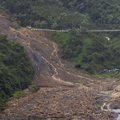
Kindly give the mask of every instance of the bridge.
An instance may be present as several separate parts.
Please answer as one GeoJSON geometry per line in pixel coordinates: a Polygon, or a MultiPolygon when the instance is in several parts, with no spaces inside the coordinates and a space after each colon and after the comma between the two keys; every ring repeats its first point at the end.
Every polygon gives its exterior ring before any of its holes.
{"type": "Polygon", "coordinates": [[[65,32],[67,30],[61,30],[49,29],[41,29],[35,28],[31,28],[32,31],[38,31],[51,32],[65,32]]]}
{"type": "Polygon", "coordinates": [[[120,32],[120,29],[116,29],[114,30],[87,30],[87,32],[120,32]]]}
{"type": "MultiPolygon", "coordinates": [[[[31,28],[32,31],[36,31],[47,32],[67,32],[71,31],[71,29],[61,30],[49,29],[45,29],[35,28],[31,28]]],[[[120,32],[120,29],[110,30],[106,30],[108,29],[104,30],[100,29],[102,30],[89,30],[83,31],[84,32],[120,32]]],[[[82,32],[82,31],[82,30],[78,30],[80,31],[82,32]]],[[[75,29],[77,30],[79,29],[75,29]]]]}

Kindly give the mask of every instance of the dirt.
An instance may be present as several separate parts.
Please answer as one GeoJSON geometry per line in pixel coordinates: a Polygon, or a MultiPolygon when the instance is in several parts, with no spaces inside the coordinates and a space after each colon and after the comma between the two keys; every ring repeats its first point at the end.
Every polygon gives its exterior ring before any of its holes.
{"type": "Polygon", "coordinates": [[[18,98],[20,99],[15,98],[7,102],[8,106],[1,115],[1,120],[12,120],[16,119],[17,120],[21,119],[26,120],[31,116],[31,120],[33,116],[43,119],[47,119],[74,120],[113,120],[111,108],[109,110],[109,106],[114,103],[116,106],[118,102],[114,101],[119,101],[120,91],[120,83],[119,79],[105,79],[101,78],[93,77],[75,69],[74,64],[66,61],[61,58],[61,53],[57,44],[49,40],[49,36],[54,31],[46,30],[37,30],[20,27],[13,23],[7,18],[1,15],[0,16],[0,24],[1,34],[7,34],[9,38],[19,41],[25,47],[29,54],[29,56],[32,60],[34,64],[34,68],[36,69],[36,73],[33,81],[35,85],[40,87],[39,91],[35,93],[32,92],[27,89],[25,91],[27,95],[24,97],[18,98]],[[42,64],[37,61],[34,57],[33,53],[36,53],[44,59],[42,64]],[[46,38],[46,34],[49,34],[46,38]],[[104,108],[107,106],[107,109],[104,108]]]}

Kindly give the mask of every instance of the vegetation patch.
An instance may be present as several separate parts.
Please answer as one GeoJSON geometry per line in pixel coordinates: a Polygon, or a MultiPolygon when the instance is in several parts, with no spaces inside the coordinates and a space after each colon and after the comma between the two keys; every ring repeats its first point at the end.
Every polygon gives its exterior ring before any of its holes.
{"type": "Polygon", "coordinates": [[[32,84],[29,88],[29,91],[35,93],[35,92],[39,91],[40,87],[33,85],[32,84]]]}
{"type": "Polygon", "coordinates": [[[63,58],[73,62],[76,63],[76,68],[79,68],[84,71],[91,74],[104,74],[104,70],[106,69],[111,72],[109,72],[109,75],[119,77],[119,71],[115,72],[115,71],[112,72],[112,70],[118,70],[120,69],[120,45],[119,47],[120,41],[119,42],[120,35],[117,33],[108,34],[100,33],[81,32],[78,30],[71,30],[70,32],[66,33],[58,32],[54,34],[53,35],[52,39],[57,43],[58,43],[60,47],[62,50],[63,56],[62,56],[63,58]],[[107,37],[108,35],[110,39],[108,41],[108,37],[107,37]]]}
{"type": "Polygon", "coordinates": [[[12,40],[8,39],[6,35],[1,35],[0,38],[0,109],[4,109],[5,107],[5,103],[7,99],[15,95],[15,97],[19,93],[14,91],[22,90],[28,87],[32,80],[34,75],[34,71],[31,60],[30,59],[28,56],[28,55],[23,46],[17,42],[16,42],[12,40]]]}
{"type": "Polygon", "coordinates": [[[76,28],[80,28],[85,29],[85,28],[90,29],[119,29],[120,27],[119,22],[120,24],[120,15],[119,17],[120,9],[120,1],[116,0],[68,0],[25,0],[21,2],[21,0],[0,0],[0,8],[4,10],[8,13],[11,14],[10,17],[15,20],[22,26],[29,26],[43,28],[62,29],[76,28]]]}
{"type": "Polygon", "coordinates": [[[70,10],[67,7],[63,6],[63,3],[59,1],[55,0],[49,0],[51,1],[45,0],[25,0],[21,2],[21,0],[0,0],[1,8],[5,10],[6,12],[10,14],[11,19],[15,20],[22,26],[26,27],[31,25],[32,27],[43,28],[61,29],[68,29],[73,27],[78,28],[80,27],[80,25],[86,26],[86,25],[88,26],[90,20],[89,19],[89,15],[87,14],[82,14],[76,11],[70,10]]]}
{"type": "Polygon", "coordinates": [[[26,96],[26,93],[20,90],[19,91],[15,91],[13,95],[13,97],[19,98],[20,97],[26,96]]]}

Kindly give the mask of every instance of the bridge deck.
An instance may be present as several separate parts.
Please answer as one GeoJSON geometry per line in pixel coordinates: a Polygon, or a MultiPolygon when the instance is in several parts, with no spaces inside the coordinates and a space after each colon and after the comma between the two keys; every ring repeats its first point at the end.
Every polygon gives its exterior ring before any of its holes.
{"type": "Polygon", "coordinates": [[[86,32],[120,32],[120,30],[118,29],[114,30],[89,30],[86,32]]]}
{"type": "MultiPolygon", "coordinates": [[[[31,28],[31,30],[35,31],[39,31],[52,32],[69,32],[66,30],[62,30],[48,29],[41,29],[35,28],[31,28]]],[[[88,30],[85,32],[120,32],[120,29],[116,29],[114,30],[88,30]]],[[[81,32],[82,32],[82,31],[81,30],[81,32]]]]}

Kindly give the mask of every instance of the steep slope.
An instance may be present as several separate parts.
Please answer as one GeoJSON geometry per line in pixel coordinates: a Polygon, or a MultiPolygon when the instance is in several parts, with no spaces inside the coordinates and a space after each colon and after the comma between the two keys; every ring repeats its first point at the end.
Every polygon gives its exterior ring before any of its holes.
{"type": "Polygon", "coordinates": [[[2,111],[5,107],[5,103],[7,99],[8,100],[11,96],[12,98],[13,93],[18,90],[22,90],[26,88],[30,85],[32,80],[34,76],[34,71],[31,60],[30,59],[26,51],[22,45],[17,42],[7,38],[7,35],[2,35],[0,32],[0,108],[2,111]]]}
{"type": "MultiPolygon", "coordinates": [[[[105,97],[103,95],[104,93],[108,97],[107,91],[111,92],[111,96],[115,88],[119,85],[119,81],[115,79],[108,79],[106,80],[98,78],[94,78],[81,72],[81,71],[76,72],[72,63],[66,61],[61,59],[60,55],[60,51],[56,43],[51,41],[42,35],[47,34],[47,31],[35,30],[20,27],[18,28],[10,21],[3,16],[0,16],[0,27],[2,30],[2,32],[8,34],[9,37],[17,40],[23,44],[26,49],[29,53],[29,55],[33,61],[36,71],[36,75],[34,81],[37,86],[42,86],[39,91],[35,93],[31,93],[28,89],[24,91],[27,93],[27,97],[22,97],[18,99],[14,99],[8,102],[8,106],[4,113],[1,117],[3,119],[9,119],[13,120],[13,117],[17,119],[28,119],[28,116],[33,118],[33,116],[44,119],[48,118],[63,119],[63,120],[68,119],[93,119],[97,120],[106,119],[112,118],[110,110],[102,111],[101,108],[105,97]]],[[[114,98],[119,96],[114,96],[116,97],[111,98],[112,103],[114,103],[114,98]]],[[[109,98],[108,101],[109,103],[109,98]]]]}

